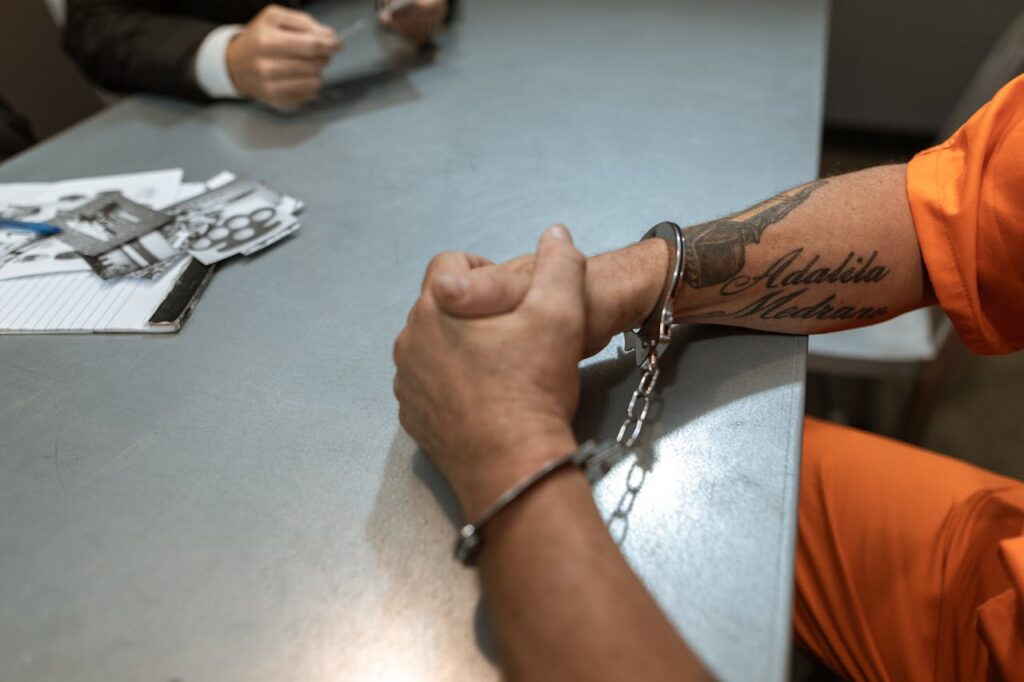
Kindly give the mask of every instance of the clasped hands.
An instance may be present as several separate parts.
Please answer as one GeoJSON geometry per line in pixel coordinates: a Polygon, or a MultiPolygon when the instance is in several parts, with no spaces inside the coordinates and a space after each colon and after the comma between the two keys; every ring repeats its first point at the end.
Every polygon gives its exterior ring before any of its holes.
{"type": "Polygon", "coordinates": [[[651,240],[587,260],[576,248],[566,227],[555,225],[544,231],[535,254],[497,265],[480,256],[459,252],[441,253],[427,267],[420,295],[393,347],[396,370],[394,385],[402,425],[450,482],[467,519],[474,519],[510,486],[547,461],[577,448],[570,424],[579,399],[579,360],[603,348],[614,334],[638,325],[657,303],[669,254],[662,240],[651,240]]]}

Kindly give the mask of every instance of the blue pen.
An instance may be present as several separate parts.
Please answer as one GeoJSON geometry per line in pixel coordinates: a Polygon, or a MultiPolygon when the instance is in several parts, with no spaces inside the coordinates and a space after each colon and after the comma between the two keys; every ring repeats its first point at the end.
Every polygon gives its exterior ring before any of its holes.
{"type": "Polygon", "coordinates": [[[61,228],[46,223],[28,222],[4,218],[0,218],[0,228],[27,231],[37,233],[41,235],[48,236],[61,233],[61,228]]]}

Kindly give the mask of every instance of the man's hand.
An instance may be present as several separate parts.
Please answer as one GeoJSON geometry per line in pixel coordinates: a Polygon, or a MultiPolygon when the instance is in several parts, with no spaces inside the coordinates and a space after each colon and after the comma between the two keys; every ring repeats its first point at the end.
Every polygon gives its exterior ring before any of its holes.
{"type": "Polygon", "coordinates": [[[428,42],[431,38],[443,25],[448,9],[448,0],[414,0],[411,4],[407,5],[396,11],[391,11],[386,5],[379,15],[379,19],[384,26],[392,30],[417,45],[422,45],[428,42]]]}
{"type": "Polygon", "coordinates": [[[242,94],[275,108],[285,110],[294,108],[314,98],[321,88],[321,72],[333,55],[341,49],[341,43],[332,29],[319,23],[307,13],[270,4],[256,16],[230,43],[227,50],[227,66],[234,84],[242,94]]]}
{"type": "Polygon", "coordinates": [[[529,285],[520,302],[504,314],[477,319],[461,319],[444,314],[433,293],[455,287],[472,268],[486,266],[485,260],[457,252],[437,255],[428,268],[421,294],[393,350],[397,369],[394,384],[403,427],[420,444],[453,486],[467,518],[475,518],[503,491],[546,461],[571,451],[577,446],[569,424],[577,406],[579,387],[578,361],[582,353],[584,321],[583,291],[586,260],[573,245],[567,229],[557,225],[548,229],[540,240],[529,285]]]}
{"type": "MultiPolygon", "coordinates": [[[[668,251],[662,240],[646,240],[638,244],[590,258],[586,269],[584,355],[589,356],[602,350],[615,334],[639,326],[655,306],[664,282],[668,251]]],[[[483,317],[504,313],[514,309],[522,300],[529,288],[534,266],[534,255],[530,254],[496,265],[479,257],[472,257],[465,272],[451,274],[455,287],[448,288],[438,281],[432,282],[434,298],[445,313],[459,317],[483,317]]]]}

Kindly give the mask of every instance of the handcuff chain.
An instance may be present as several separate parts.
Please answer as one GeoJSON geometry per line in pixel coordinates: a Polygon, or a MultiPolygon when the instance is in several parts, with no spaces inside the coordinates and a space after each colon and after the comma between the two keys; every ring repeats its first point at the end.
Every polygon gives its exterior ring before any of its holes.
{"type": "Polygon", "coordinates": [[[652,344],[647,350],[647,355],[642,364],[642,373],[637,387],[633,392],[626,410],[626,418],[622,423],[615,439],[617,444],[624,449],[632,448],[639,438],[648,419],[650,408],[660,372],[658,361],[660,354],[657,344],[652,344]],[[639,412],[636,408],[640,406],[639,412]]]}

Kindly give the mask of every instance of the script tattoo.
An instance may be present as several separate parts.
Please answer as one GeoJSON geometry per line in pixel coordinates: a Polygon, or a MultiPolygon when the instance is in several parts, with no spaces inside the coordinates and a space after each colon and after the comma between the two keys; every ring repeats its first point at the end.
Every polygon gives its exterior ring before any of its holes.
{"type": "Polygon", "coordinates": [[[798,268],[797,261],[804,252],[804,248],[796,248],[778,259],[762,273],[749,276],[738,274],[721,285],[720,293],[724,296],[735,295],[762,283],[766,289],[806,285],[847,283],[858,284],[878,283],[889,275],[890,270],[884,266],[875,262],[878,256],[878,251],[874,251],[866,258],[851,250],[837,266],[823,265],[819,264],[820,256],[816,254],[798,268]]]}
{"type": "Polygon", "coordinates": [[[801,204],[817,189],[828,182],[824,180],[818,180],[782,193],[735,215],[701,224],[687,229],[686,234],[687,244],[685,278],[687,285],[698,288],[720,284],[739,274],[744,269],[746,245],[758,244],[764,231],[771,225],[780,221],[801,204]]]}
{"type": "Polygon", "coordinates": [[[887,307],[852,306],[836,303],[836,294],[828,294],[816,303],[808,305],[788,305],[796,302],[808,291],[807,287],[793,291],[775,290],[768,293],[738,310],[726,311],[714,311],[706,313],[703,317],[712,318],[720,317],[739,319],[757,316],[765,320],[794,319],[843,320],[861,319],[866,320],[875,319],[885,316],[888,312],[887,307]]]}
{"type": "Polygon", "coordinates": [[[746,291],[757,285],[763,285],[767,293],[737,310],[708,312],[706,317],[721,317],[742,318],[757,316],[763,319],[811,319],[828,320],[851,319],[874,319],[885,315],[888,308],[858,307],[836,303],[836,293],[828,294],[815,304],[802,306],[794,305],[813,285],[828,284],[873,284],[883,281],[890,273],[890,269],[876,262],[879,252],[873,251],[867,258],[850,251],[836,266],[819,265],[820,256],[816,254],[801,265],[797,264],[805,249],[796,248],[779,258],[761,273],[750,276],[739,274],[723,283],[720,289],[721,296],[733,296],[746,291]]]}

